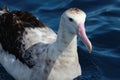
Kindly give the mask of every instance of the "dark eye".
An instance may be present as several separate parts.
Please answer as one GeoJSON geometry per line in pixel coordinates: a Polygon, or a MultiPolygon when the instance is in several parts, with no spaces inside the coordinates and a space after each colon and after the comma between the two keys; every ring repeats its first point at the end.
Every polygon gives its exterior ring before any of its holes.
{"type": "Polygon", "coordinates": [[[71,21],[72,23],[73,19],[72,18],[68,18],[70,22],[71,21]]]}

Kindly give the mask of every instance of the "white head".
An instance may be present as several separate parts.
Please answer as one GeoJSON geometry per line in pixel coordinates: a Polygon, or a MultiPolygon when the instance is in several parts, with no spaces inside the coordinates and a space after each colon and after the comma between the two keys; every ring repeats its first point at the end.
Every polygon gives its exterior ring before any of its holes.
{"type": "Polygon", "coordinates": [[[63,25],[67,25],[66,26],[70,32],[75,33],[73,34],[78,34],[83,42],[88,48],[89,52],[93,51],[92,50],[92,46],[91,43],[86,34],[84,25],[86,17],[85,11],[84,13],[82,10],[81,10],[77,8],[71,8],[67,10],[63,13],[63,14],[61,18],[61,21],[63,25]]]}

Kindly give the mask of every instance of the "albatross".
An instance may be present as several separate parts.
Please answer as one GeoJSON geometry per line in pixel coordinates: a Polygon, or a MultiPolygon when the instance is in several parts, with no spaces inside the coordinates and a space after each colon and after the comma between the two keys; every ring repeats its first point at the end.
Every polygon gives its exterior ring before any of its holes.
{"type": "Polygon", "coordinates": [[[11,76],[13,76],[15,80],[72,80],[77,77],[81,75],[82,73],[81,67],[79,63],[77,49],[77,36],[80,37],[81,41],[85,44],[88,49],[89,53],[92,51],[92,47],[91,43],[86,34],[86,33],[84,25],[86,16],[85,12],[77,8],[71,8],[67,10],[62,14],[59,26],[58,35],[43,23],[36,17],[33,14],[26,11],[18,11],[20,10],[9,11],[5,8],[4,8],[0,10],[0,58],[0,62],[1,64],[11,76]]]}

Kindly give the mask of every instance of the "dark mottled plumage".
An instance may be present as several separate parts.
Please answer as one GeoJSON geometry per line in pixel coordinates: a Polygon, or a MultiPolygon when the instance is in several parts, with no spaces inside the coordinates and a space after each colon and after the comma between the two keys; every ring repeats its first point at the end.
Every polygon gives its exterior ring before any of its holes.
{"type": "MultiPolygon", "coordinates": [[[[14,54],[16,57],[17,58],[21,61],[26,64],[30,67],[32,67],[34,64],[35,63],[31,64],[27,63],[22,56],[22,54],[25,50],[24,46],[25,46],[24,42],[22,42],[23,37],[22,39],[22,37],[25,32],[25,28],[37,28],[35,27],[43,28],[46,26],[42,23],[34,16],[30,13],[25,11],[15,11],[9,12],[8,10],[4,9],[2,9],[0,10],[4,10],[5,13],[0,16],[0,43],[1,43],[4,50],[9,51],[9,53],[14,54]]],[[[31,57],[32,59],[31,55],[29,53],[26,55],[30,55],[30,56],[27,57],[29,58],[25,58],[29,60],[31,57]]]]}

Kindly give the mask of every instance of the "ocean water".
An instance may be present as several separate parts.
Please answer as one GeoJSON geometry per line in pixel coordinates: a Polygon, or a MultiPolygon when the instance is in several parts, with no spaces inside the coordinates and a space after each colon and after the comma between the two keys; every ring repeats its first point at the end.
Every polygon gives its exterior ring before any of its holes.
{"type": "MultiPolygon", "coordinates": [[[[57,33],[61,14],[67,9],[72,7],[76,7],[81,9],[85,11],[87,15],[86,24],[85,22],[86,27],[86,31],[88,36],[91,41],[93,46],[93,50],[91,54],[89,54],[87,50],[78,37],[78,48],[79,60],[82,67],[82,69],[83,75],[75,79],[80,80],[120,80],[120,0],[32,0],[34,1],[26,0],[0,0],[0,7],[2,7],[6,6],[11,10],[25,10],[30,12],[37,16],[38,18],[48,26],[50,27],[57,33]]],[[[0,80],[14,80],[4,69],[0,64],[0,80]]]]}

